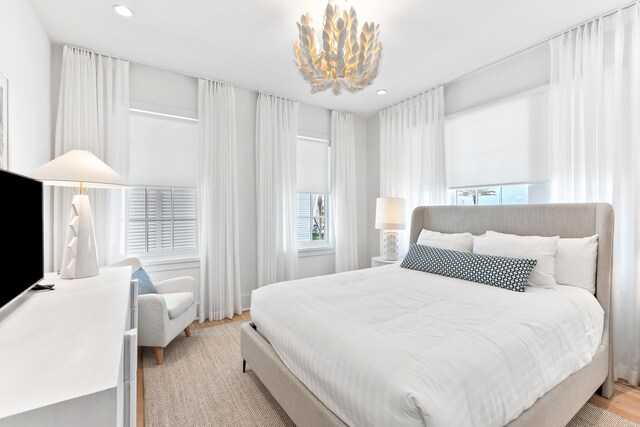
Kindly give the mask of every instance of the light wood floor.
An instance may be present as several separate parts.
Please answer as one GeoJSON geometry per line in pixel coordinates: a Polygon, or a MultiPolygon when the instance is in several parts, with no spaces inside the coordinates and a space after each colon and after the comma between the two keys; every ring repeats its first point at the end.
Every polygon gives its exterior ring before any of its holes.
{"type": "MultiPolygon", "coordinates": [[[[606,399],[598,395],[594,395],[589,401],[592,404],[631,421],[640,424],[640,388],[633,387],[622,380],[616,383],[614,396],[610,399],[606,399]]],[[[137,423],[138,427],[144,427],[144,376],[142,358],[142,351],[139,350],[137,394],[138,399],[137,412],[137,423]]],[[[200,329],[238,321],[245,321],[250,320],[250,314],[248,310],[239,315],[234,316],[233,319],[227,319],[220,321],[210,321],[202,323],[194,322],[191,327],[193,332],[200,329]]]]}

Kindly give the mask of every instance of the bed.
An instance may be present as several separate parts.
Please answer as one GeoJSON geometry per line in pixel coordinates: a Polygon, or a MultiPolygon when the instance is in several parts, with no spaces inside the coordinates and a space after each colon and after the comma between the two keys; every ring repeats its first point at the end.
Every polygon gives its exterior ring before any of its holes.
{"type": "MultiPolygon", "coordinates": [[[[542,355],[544,349],[553,362],[559,355],[570,354],[566,362],[572,373],[568,374],[542,362],[521,371],[518,365],[509,366],[504,355],[497,355],[498,364],[478,353],[479,364],[475,367],[473,358],[461,357],[455,378],[448,382],[442,379],[452,377],[433,372],[410,356],[427,354],[429,349],[412,348],[424,337],[394,341],[393,335],[427,333],[432,341],[438,330],[450,336],[458,325],[455,317],[437,316],[438,305],[432,302],[442,295],[418,295],[425,273],[410,271],[391,266],[275,285],[268,293],[282,293],[283,305],[267,304],[278,300],[259,301],[265,292],[256,293],[256,318],[241,327],[241,356],[298,426],[391,425],[442,425],[445,419],[452,425],[565,425],[596,390],[608,398],[613,392],[610,333],[610,295],[613,228],[613,210],[608,204],[557,204],[545,205],[463,207],[420,207],[413,212],[410,241],[415,242],[422,228],[448,233],[467,231],[478,235],[490,230],[513,234],[571,237],[599,236],[596,285],[596,299],[581,290],[559,288],[553,300],[548,293],[527,290],[525,300],[512,292],[448,278],[432,279],[433,287],[471,296],[469,301],[479,301],[460,316],[466,322],[477,312],[480,316],[484,300],[493,300],[504,307],[514,307],[525,316],[528,310],[547,313],[540,319],[547,332],[535,340],[527,338],[521,350],[542,355]],[[489,395],[495,387],[513,386],[515,375],[519,398],[493,408],[477,391],[484,384],[489,395]],[[402,280],[403,294],[389,294],[388,280],[402,280]],[[428,378],[429,389],[420,389],[408,372],[428,378]],[[380,334],[382,324],[388,345],[379,345],[369,334],[380,334]],[[377,329],[357,328],[368,316],[377,329]],[[413,305],[430,304],[429,309],[408,313],[413,305]],[[390,307],[377,311],[375,297],[390,307]],[[350,313],[348,305],[339,306],[339,297],[354,304],[350,313]],[[297,353],[286,353],[287,346],[302,349],[297,353]],[[372,294],[368,296],[357,283],[365,284],[372,294]],[[537,372],[541,380],[528,380],[537,372]],[[537,383],[546,383],[543,394],[537,383]],[[331,335],[331,331],[339,329],[342,333],[331,335]],[[344,326],[330,320],[339,319],[344,326]],[[303,346],[289,344],[302,341],[303,346]],[[514,374],[508,378],[503,370],[514,374]],[[416,291],[415,298],[406,298],[416,291]],[[400,310],[393,312],[394,303],[400,310]],[[532,386],[522,388],[523,382],[532,386]]],[[[494,336],[485,328],[478,330],[478,340],[468,337],[459,344],[466,354],[472,347],[495,341],[492,351],[504,347],[500,336],[494,336]]],[[[456,358],[452,348],[434,346],[430,357],[456,358]]]]}

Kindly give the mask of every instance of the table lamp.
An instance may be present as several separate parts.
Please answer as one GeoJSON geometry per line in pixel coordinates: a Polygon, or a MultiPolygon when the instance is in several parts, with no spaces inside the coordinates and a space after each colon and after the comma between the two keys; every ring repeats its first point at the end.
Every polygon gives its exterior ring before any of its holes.
{"type": "Polygon", "coordinates": [[[74,187],[74,194],[71,206],[68,225],[66,229],[66,237],[60,276],[64,279],[71,279],[95,276],[99,273],[99,268],[92,214],[88,195],[84,192],[86,188],[116,188],[126,186],[125,180],[117,173],[92,153],[84,150],[72,150],[37,168],[31,175],[35,179],[41,180],[45,185],[74,187]]]}
{"type": "Polygon", "coordinates": [[[398,234],[397,230],[405,229],[405,199],[401,198],[377,198],[376,203],[375,229],[383,229],[383,247],[381,257],[386,260],[393,261],[398,260],[399,254],[399,249],[398,234]]]}

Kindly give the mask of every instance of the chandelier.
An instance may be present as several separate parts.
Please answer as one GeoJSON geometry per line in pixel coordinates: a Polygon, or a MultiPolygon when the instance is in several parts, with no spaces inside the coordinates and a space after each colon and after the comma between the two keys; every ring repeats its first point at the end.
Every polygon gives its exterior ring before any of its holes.
{"type": "Polygon", "coordinates": [[[309,13],[303,15],[297,24],[299,31],[299,38],[294,44],[294,53],[296,61],[296,66],[302,75],[311,85],[311,92],[315,93],[332,88],[332,92],[336,95],[341,94],[344,88],[353,93],[360,91],[373,83],[380,69],[382,52],[382,44],[379,40],[379,26],[372,22],[364,24],[360,33],[358,33],[358,20],[354,9],[341,11],[339,5],[332,5],[330,0],[325,9],[324,14],[321,47],[316,41],[316,37],[312,19],[309,13]]]}

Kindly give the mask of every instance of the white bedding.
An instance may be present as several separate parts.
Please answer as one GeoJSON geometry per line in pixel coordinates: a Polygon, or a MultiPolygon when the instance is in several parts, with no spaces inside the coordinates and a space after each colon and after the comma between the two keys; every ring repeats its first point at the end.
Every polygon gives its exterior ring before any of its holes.
{"type": "Polygon", "coordinates": [[[559,285],[556,289],[529,288],[522,293],[401,268],[395,265],[275,284],[255,290],[252,295],[251,316],[259,332],[268,339],[283,362],[329,409],[350,426],[501,426],[514,419],[546,392],[591,361],[600,343],[603,329],[603,311],[593,296],[583,289],[559,285]]]}

